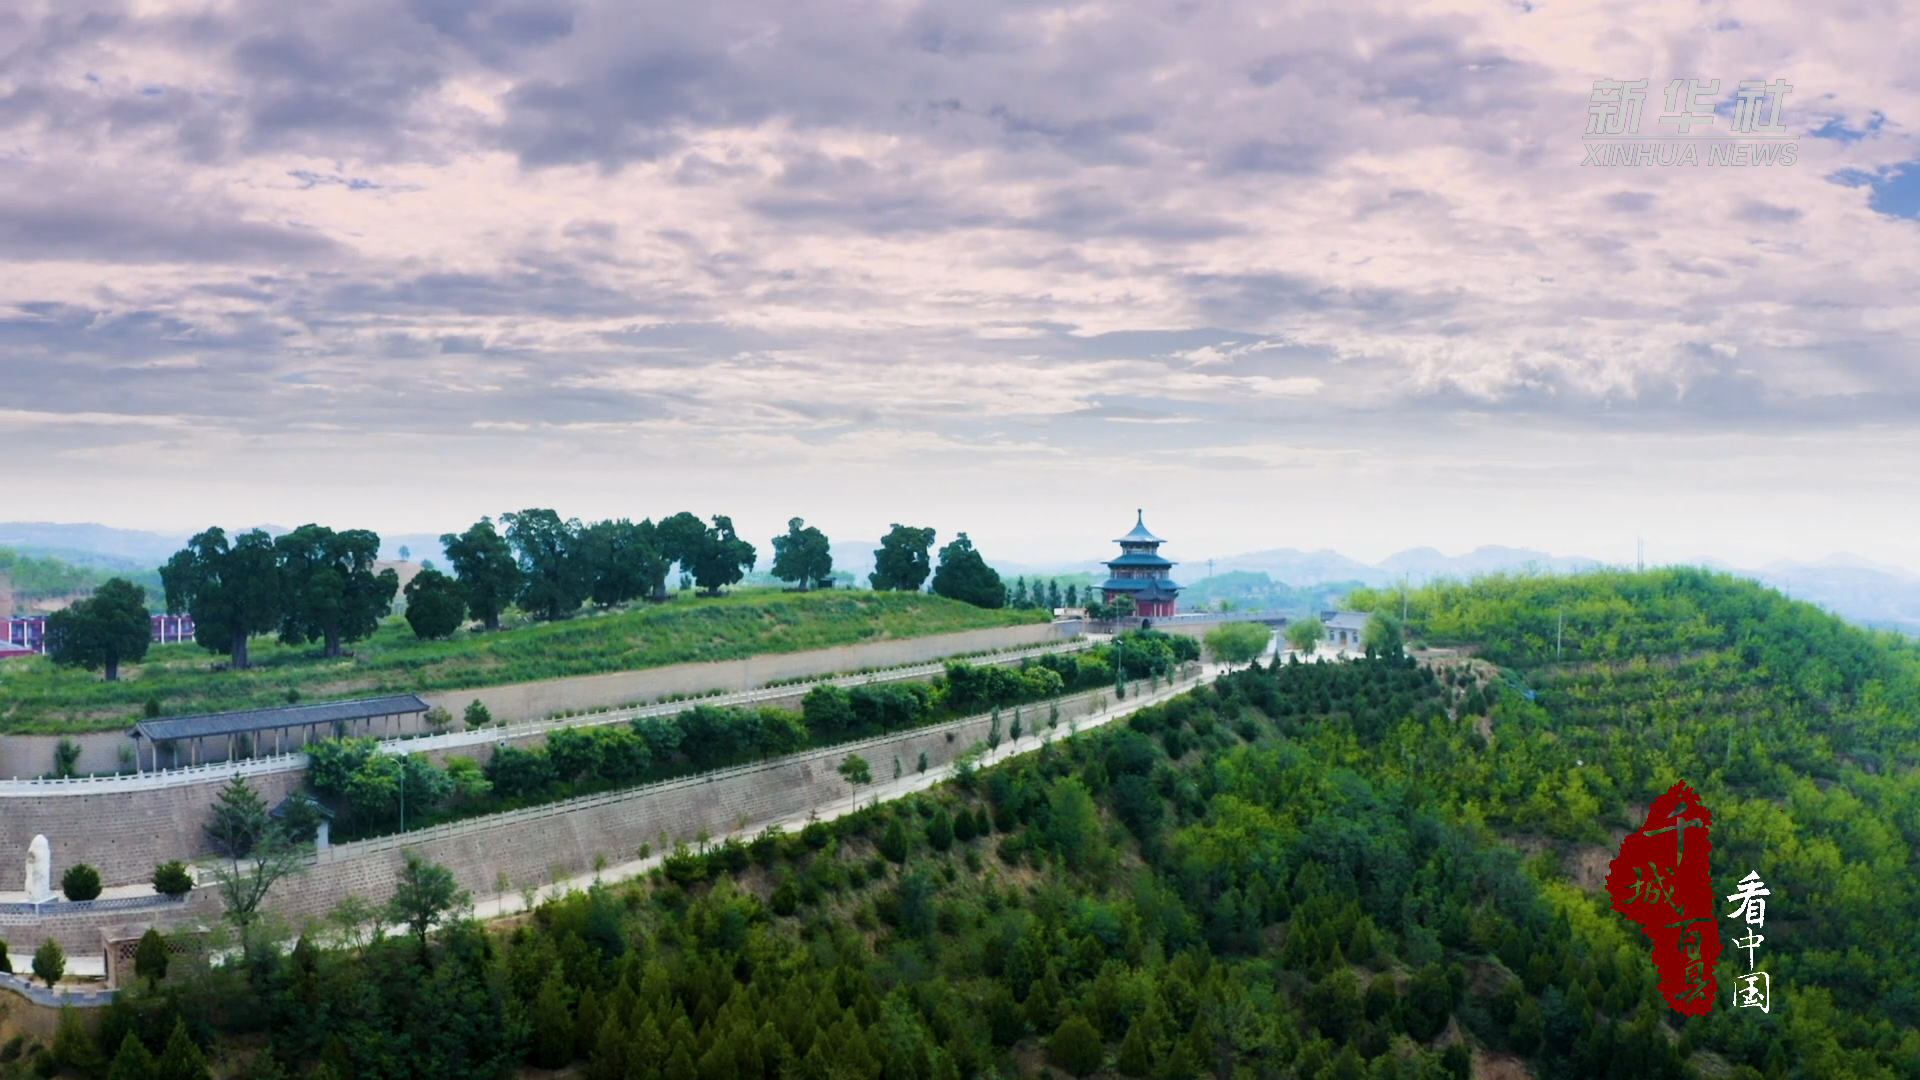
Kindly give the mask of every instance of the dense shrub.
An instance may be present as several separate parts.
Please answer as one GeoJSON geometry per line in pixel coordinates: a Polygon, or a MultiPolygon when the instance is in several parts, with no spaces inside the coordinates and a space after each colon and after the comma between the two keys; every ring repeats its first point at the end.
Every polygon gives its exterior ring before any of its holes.
{"type": "Polygon", "coordinates": [[[103,890],[100,873],[87,863],[76,863],[68,868],[63,874],[61,880],[62,892],[69,901],[81,902],[98,898],[103,890]]]}

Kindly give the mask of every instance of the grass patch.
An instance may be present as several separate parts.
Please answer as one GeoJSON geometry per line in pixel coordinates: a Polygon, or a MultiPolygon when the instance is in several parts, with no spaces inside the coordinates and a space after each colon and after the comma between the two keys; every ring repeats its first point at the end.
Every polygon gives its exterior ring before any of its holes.
{"type": "Polygon", "coordinates": [[[43,657],[0,662],[0,732],[74,732],[118,727],[138,717],[149,698],[158,701],[165,716],[254,707],[288,702],[370,694],[441,691],[786,652],[1045,621],[1045,612],[982,609],[928,594],[857,591],[799,593],[747,588],[714,599],[682,594],[662,605],[587,614],[556,623],[516,626],[491,634],[462,631],[445,641],[419,641],[401,619],[389,618],[371,639],[353,644],[351,657],[326,660],[309,647],[286,648],[266,638],[256,639],[251,670],[237,672],[216,670],[225,660],[189,644],[156,646],[140,665],[123,665],[121,682],[106,683],[95,673],[55,667],[43,657]]]}

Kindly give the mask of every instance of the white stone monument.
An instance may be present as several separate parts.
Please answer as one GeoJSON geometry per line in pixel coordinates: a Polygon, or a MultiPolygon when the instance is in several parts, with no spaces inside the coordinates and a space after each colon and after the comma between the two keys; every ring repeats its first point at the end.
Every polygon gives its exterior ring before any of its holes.
{"type": "Polygon", "coordinates": [[[25,865],[25,889],[27,902],[35,904],[42,903],[53,899],[50,845],[44,835],[36,835],[30,844],[25,865]]]}

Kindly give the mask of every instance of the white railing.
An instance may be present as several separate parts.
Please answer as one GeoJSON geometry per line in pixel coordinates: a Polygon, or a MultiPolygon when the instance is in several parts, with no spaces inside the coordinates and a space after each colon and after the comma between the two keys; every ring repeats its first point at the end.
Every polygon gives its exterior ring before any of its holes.
{"type": "Polygon", "coordinates": [[[243,775],[250,776],[307,767],[306,754],[297,752],[127,774],[82,776],[61,778],[36,778],[0,780],[0,797],[24,794],[46,795],[71,794],[94,794],[106,791],[147,790],[195,782],[209,778],[243,775]]]}
{"type": "MultiPolygon", "coordinates": [[[[647,716],[675,715],[697,705],[726,706],[748,705],[800,695],[817,685],[855,686],[920,678],[942,672],[945,660],[891,669],[833,676],[725,694],[596,711],[441,734],[419,733],[381,740],[382,752],[411,754],[476,747],[547,733],[558,729],[620,723],[647,716]]],[[[150,790],[236,776],[252,776],[307,769],[307,755],[299,751],[206,764],[103,776],[0,779],[0,798],[27,795],[74,795],[150,790]]],[[[991,663],[1010,663],[1047,654],[1078,651],[1091,647],[1092,642],[1083,639],[980,655],[972,658],[991,663]]]]}

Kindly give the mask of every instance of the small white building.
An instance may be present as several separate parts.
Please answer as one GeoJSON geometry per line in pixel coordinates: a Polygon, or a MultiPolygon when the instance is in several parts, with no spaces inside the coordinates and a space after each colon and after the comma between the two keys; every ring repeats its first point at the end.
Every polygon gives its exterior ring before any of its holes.
{"type": "Polygon", "coordinates": [[[1326,611],[1320,615],[1327,634],[1326,644],[1337,651],[1358,650],[1363,648],[1362,642],[1365,627],[1371,613],[1350,611],[1326,611]]]}

